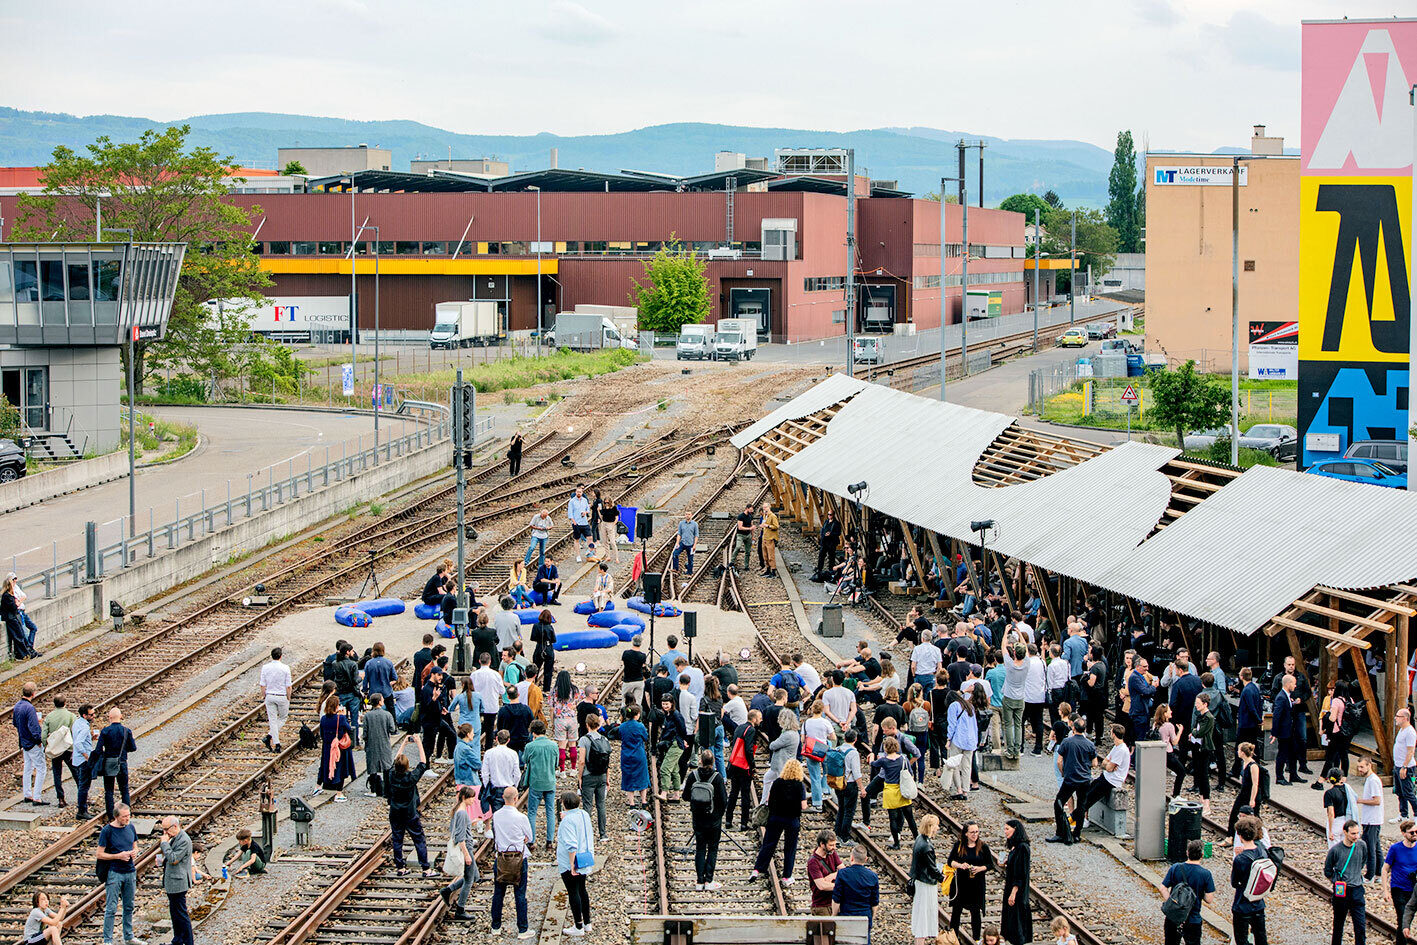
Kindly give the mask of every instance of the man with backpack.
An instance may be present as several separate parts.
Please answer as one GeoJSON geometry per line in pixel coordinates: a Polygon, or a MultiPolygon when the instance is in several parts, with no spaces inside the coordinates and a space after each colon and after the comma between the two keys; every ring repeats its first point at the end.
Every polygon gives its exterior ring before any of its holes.
{"type": "Polygon", "coordinates": [[[824,763],[827,784],[835,793],[838,809],[834,827],[837,838],[842,843],[851,843],[851,824],[854,819],[858,800],[864,796],[865,786],[859,752],[856,746],[859,733],[852,727],[844,733],[842,744],[829,750],[824,763]]]}
{"type": "Polygon", "coordinates": [[[756,753],[760,736],[758,727],[763,717],[757,709],[749,709],[748,720],[735,730],[728,766],[728,773],[731,787],[727,803],[728,816],[731,823],[731,813],[735,805],[741,802],[740,831],[747,832],[750,828],[749,824],[751,784],[755,777],[756,753]]]}
{"type": "Polygon", "coordinates": [[[683,786],[682,797],[690,806],[695,843],[696,891],[718,891],[722,885],[714,880],[719,846],[722,834],[724,815],[728,808],[724,782],[717,772],[713,752],[704,749],[699,755],[699,766],[690,772],[683,786]]]}
{"type": "Polygon", "coordinates": [[[1332,884],[1331,898],[1333,913],[1331,945],[1341,945],[1345,918],[1352,916],[1355,943],[1359,945],[1365,941],[1366,929],[1366,915],[1364,885],[1364,865],[1366,858],[1366,846],[1360,836],[1360,825],[1356,820],[1348,819],[1343,825],[1342,840],[1330,848],[1325,860],[1323,874],[1332,884]]]}
{"type": "Polygon", "coordinates": [[[1232,907],[1232,923],[1236,945],[1268,945],[1265,917],[1265,896],[1273,886],[1278,870],[1268,851],[1259,842],[1259,821],[1252,816],[1242,816],[1237,820],[1235,830],[1240,842],[1232,862],[1231,884],[1235,891],[1232,907]]]}
{"type": "Polygon", "coordinates": [[[785,690],[787,694],[787,707],[796,712],[800,706],[804,684],[801,677],[789,661],[783,660],[780,671],[772,677],[771,684],[774,690],[785,690]]]}
{"type": "Polygon", "coordinates": [[[589,815],[593,803],[597,818],[598,840],[607,840],[606,824],[607,774],[611,757],[611,746],[609,741],[601,732],[602,718],[596,713],[586,716],[587,733],[578,740],[578,763],[577,774],[583,807],[589,815]]]}
{"type": "Polygon", "coordinates": [[[1187,862],[1171,865],[1162,881],[1162,890],[1166,897],[1162,905],[1164,920],[1164,945],[1199,945],[1202,935],[1202,905],[1214,905],[1215,885],[1212,873],[1200,864],[1205,846],[1200,840],[1190,840],[1187,845],[1187,862]]]}

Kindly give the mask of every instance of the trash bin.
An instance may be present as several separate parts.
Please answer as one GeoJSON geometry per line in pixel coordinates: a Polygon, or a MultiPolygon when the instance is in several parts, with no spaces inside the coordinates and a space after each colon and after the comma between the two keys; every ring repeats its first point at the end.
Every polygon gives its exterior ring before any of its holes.
{"type": "Polygon", "coordinates": [[[1202,839],[1202,813],[1200,804],[1185,800],[1173,800],[1167,807],[1167,860],[1172,863],[1186,862],[1186,851],[1189,841],[1202,839]]]}
{"type": "Polygon", "coordinates": [[[828,604],[823,607],[822,618],[819,627],[820,635],[824,637],[844,637],[844,626],[842,614],[842,606],[838,604],[828,604]]]}

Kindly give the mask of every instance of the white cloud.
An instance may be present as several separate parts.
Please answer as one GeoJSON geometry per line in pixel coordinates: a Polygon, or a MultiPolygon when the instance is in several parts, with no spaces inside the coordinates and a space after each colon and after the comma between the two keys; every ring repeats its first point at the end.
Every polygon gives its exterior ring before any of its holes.
{"type": "Polygon", "coordinates": [[[619,32],[618,27],[603,16],[571,0],[553,0],[547,12],[547,19],[537,26],[536,33],[557,42],[581,46],[595,46],[610,42],[619,32]]]}

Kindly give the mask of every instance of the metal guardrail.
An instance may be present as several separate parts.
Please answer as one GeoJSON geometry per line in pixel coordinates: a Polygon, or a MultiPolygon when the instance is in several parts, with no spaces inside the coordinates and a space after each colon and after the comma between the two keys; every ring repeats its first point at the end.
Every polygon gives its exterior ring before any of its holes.
{"type": "MultiPolygon", "coordinates": [[[[266,483],[260,484],[260,473],[248,474],[246,494],[231,494],[229,479],[225,499],[208,504],[204,489],[199,509],[183,515],[179,499],[172,519],[155,524],[150,507],[148,530],[130,535],[119,519],[120,539],[101,545],[96,522],[86,524],[84,555],[60,561],[55,542],[51,567],[23,576],[18,583],[27,591],[42,589],[43,598],[54,598],[61,590],[100,580],[107,573],[131,565],[141,557],[151,558],[204,537],[235,522],[237,518],[248,518],[355,476],[380,464],[451,439],[451,417],[448,407],[426,402],[405,400],[397,410],[400,415],[418,414],[428,421],[413,432],[354,452],[344,451],[340,457],[297,473],[290,464],[286,476],[277,479],[274,466],[265,468],[266,483]]],[[[478,425],[490,430],[490,417],[478,425]]]]}

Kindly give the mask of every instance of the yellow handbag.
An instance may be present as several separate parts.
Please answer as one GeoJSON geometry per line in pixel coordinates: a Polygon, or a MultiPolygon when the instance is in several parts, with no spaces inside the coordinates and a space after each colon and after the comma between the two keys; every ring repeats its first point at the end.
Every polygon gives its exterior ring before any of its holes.
{"type": "Polygon", "coordinates": [[[952,896],[952,892],[956,875],[956,868],[952,866],[946,865],[942,870],[943,878],[940,884],[940,896],[949,900],[952,896]]]}

